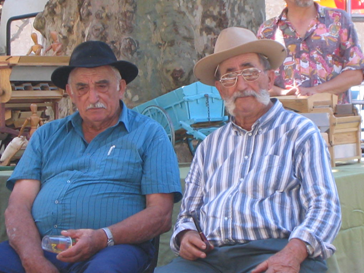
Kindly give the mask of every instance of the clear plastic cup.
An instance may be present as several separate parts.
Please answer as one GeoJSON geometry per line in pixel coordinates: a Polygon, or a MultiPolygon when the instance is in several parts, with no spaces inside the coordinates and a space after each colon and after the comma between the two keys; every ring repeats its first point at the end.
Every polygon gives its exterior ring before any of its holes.
{"type": "Polygon", "coordinates": [[[42,242],[42,249],[51,252],[55,253],[59,253],[65,250],[70,248],[73,244],[73,240],[72,238],[68,236],[56,235],[47,235],[43,237],[42,242]]]}

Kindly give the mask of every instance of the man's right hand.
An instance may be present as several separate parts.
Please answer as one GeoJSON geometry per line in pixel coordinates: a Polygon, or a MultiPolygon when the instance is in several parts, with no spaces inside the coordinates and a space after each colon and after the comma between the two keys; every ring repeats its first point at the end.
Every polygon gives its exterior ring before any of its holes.
{"type": "MultiPolygon", "coordinates": [[[[207,246],[206,245],[201,239],[197,231],[191,230],[186,230],[188,231],[183,231],[179,234],[178,235],[178,239],[180,243],[180,248],[179,255],[183,258],[189,260],[195,260],[199,258],[206,258],[206,253],[203,251],[205,250],[207,246]]],[[[209,245],[212,249],[214,248],[212,244],[209,245]]]]}

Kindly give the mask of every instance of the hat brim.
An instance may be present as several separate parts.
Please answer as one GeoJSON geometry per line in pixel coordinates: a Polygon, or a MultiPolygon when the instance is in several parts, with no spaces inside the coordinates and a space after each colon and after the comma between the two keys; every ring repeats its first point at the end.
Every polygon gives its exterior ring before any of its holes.
{"type": "Polygon", "coordinates": [[[203,58],[197,62],[194,68],[194,73],[197,79],[203,83],[211,86],[215,86],[215,76],[214,74],[217,66],[222,62],[232,57],[247,53],[259,53],[267,57],[272,69],[277,69],[283,62],[286,57],[286,48],[280,43],[273,40],[265,39],[260,39],[262,40],[253,41],[240,46],[216,53],[210,55],[203,58]]]}
{"type": "MultiPolygon", "coordinates": [[[[54,70],[51,76],[51,79],[54,84],[58,87],[62,89],[66,89],[66,85],[67,85],[70,72],[75,68],[89,68],[100,67],[100,65],[88,65],[81,66],[77,65],[79,66],[66,66],[60,67],[54,70]]],[[[112,63],[108,64],[104,64],[107,65],[115,67],[120,73],[121,77],[125,80],[127,84],[134,80],[138,74],[138,68],[133,64],[129,62],[125,61],[119,61],[112,63]]]]}

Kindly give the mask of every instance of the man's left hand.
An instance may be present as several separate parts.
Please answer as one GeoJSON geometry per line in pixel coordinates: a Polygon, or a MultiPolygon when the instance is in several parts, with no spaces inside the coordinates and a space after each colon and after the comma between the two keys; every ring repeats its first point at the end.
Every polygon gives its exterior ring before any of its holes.
{"type": "Polygon", "coordinates": [[[104,231],[100,229],[96,230],[90,229],[81,229],[77,230],[73,230],[61,231],[62,235],[66,236],[70,236],[71,238],[76,240],[76,243],[70,248],[62,252],[57,255],[57,259],[58,259],[64,262],[69,262],[71,263],[83,261],[88,259],[96,253],[105,247],[105,235],[104,231]]]}
{"type": "Polygon", "coordinates": [[[257,266],[251,273],[299,273],[301,263],[307,256],[307,251],[305,243],[300,240],[296,239],[291,239],[287,246],[268,259],[257,266]]]}

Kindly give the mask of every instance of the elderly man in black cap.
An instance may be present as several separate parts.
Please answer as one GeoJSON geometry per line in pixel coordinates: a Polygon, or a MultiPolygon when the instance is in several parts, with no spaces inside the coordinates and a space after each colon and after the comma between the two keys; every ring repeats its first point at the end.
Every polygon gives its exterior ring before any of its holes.
{"type": "Polygon", "coordinates": [[[258,40],[252,32],[244,28],[233,27],[222,30],[216,42],[214,53],[196,63],[194,71],[196,77],[206,84],[216,86],[225,102],[226,108],[231,116],[231,121],[208,136],[198,147],[186,180],[186,190],[182,201],[181,210],[171,240],[171,248],[180,256],[164,267],[159,268],[154,272],[163,273],[177,272],[190,273],[239,273],[245,272],[258,273],[313,273],[326,272],[325,259],[333,254],[335,247],[331,244],[340,227],[340,206],[336,188],[331,171],[329,153],[318,129],[312,122],[300,115],[284,109],[281,103],[276,99],[270,99],[268,91],[274,84],[274,71],[282,62],[286,55],[284,46],[272,40],[258,40]]]}
{"type": "Polygon", "coordinates": [[[81,44],[74,49],[68,66],[57,68],[52,75],[52,80],[59,88],[64,88],[78,109],[76,113],[63,119],[53,121],[41,127],[34,133],[22,158],[7,182],[7,187],[12,190],[5,216],[9,241],[0,244],[0,272],[140,272],[147,267],[154,252],[152,238],[170,229],[173,203],[181,199],[180,181],[177,160],[172,146],[163,128],[154,121],[127,108],[122,100],[126,87],[138,74],[137,66],[125,61],[118,61],[108,44],[97,41],[90,41],[81,44]],[[72,237],[73,246],[65,250],[65,246],[56,243],[50,247],[58,254],[42,250],[41,240],[44,235],[60,235],[72,237]]]}

